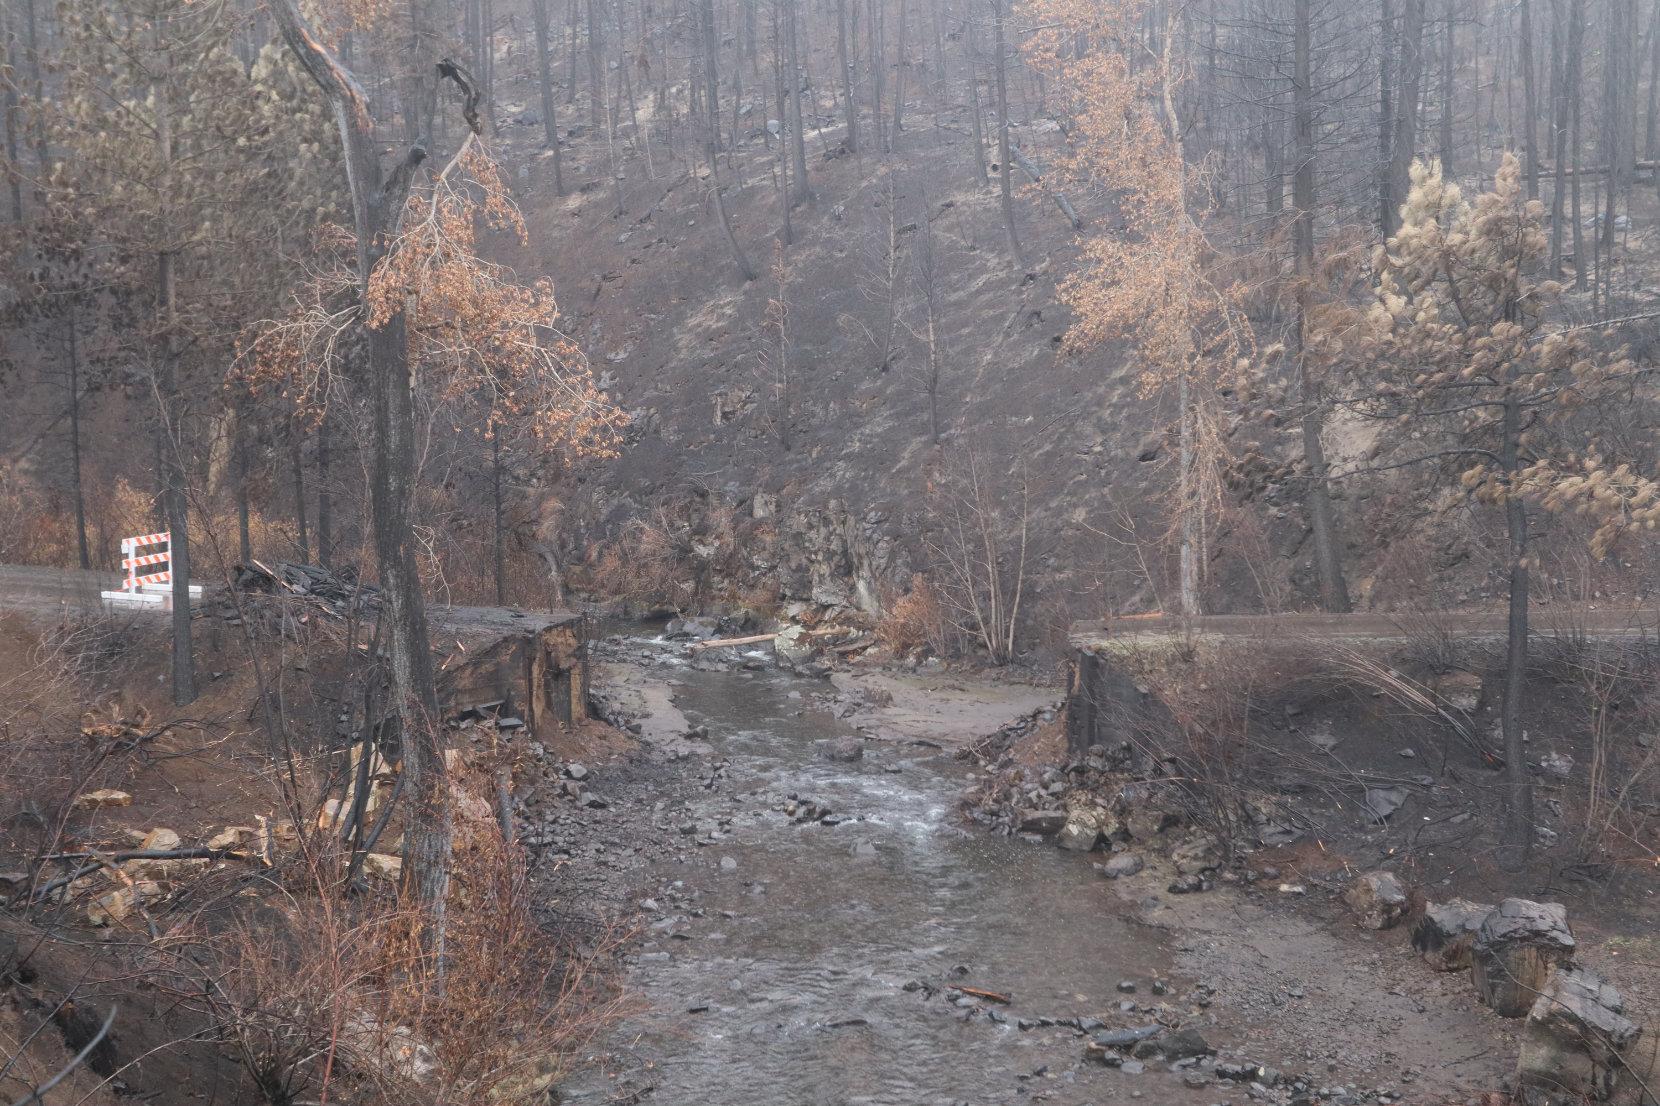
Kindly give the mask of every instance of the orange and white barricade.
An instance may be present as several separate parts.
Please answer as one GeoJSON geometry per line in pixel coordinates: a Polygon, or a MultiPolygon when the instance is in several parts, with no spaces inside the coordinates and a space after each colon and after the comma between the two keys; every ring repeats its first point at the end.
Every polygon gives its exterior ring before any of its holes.
{"type": "MultiPolygon", "coordinates": [[[[121,565],[124,576],[121,590],[101,592],[105,600],[116,604],[165,605],[171,598],[172,565],[170,532],[166,531],[121,539],[121,565]],[[165,545],[165,551],[154,551],[165,545]]],[[[191,599],[199,598],[202,591],[200,585],[190,585],[191,599]]]]}

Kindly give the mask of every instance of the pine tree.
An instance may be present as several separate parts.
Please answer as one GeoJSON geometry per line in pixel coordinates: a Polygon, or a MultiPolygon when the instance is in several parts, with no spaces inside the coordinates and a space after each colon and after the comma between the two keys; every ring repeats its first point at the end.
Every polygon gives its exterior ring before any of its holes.
{"type": "Polygon", "coordinates": [[[1399,230],[1377,254],[1372,304],[1356,325],[1330,327],[1328,334],[1341,333],[1374,385],[1364,412],[1395,423],[1400,431],[1383,435],[1386,468],[1437,465],[1456,475],[1469,497],[1502,510],[1505,523],[1509,613],[1505,687],[1501,712],[1506,780],[1504,838],[1508,860],[1520,864],[1531,850],[1533,794],[1520,723],[1528,654],[1532,511],[1628,498],[1633,511],[1648,511],[1647,524],[1654,524],[1653,490],[1640,488],[1626,465],[1598,478],[1600,459],[1582,460],[1570,416],[1578,407],[1637,371],[1629,360],[1597,351],[1585,330],[1550,331],[1547,308],[1562,290],[1554,281],[1538,279],[1549,249],[1540,201],[1527,199],[1520,160],[1506,153],[1491,189],[1470,202],[1442,175],[1438,162],[1414,163],[1399,230]]]}
{"type": "Polygon", "coordinates": [[[327,171],[315,112],[293,111],[270,56],[250,71],[232,49],[240,25],[230,5],[179,0],[70,0],[60,11],[67,44],[62,65],[62,96],[49,105],[50,148],[63,152],[46,183],[54,207],[78,211],[87,240],[99,244],[105,281],[150,304],[130,352],[141,371],[134,384],[154,401],[152,420],[173,573],[173,694],[180,704],[194,699],[190,603],[189,471],[195,449],[193,396],[218,392],[197,386],[206,367],[227,352],[248,303],[237,293],[272,277],[269,244],[293,224],[314,218],[321,203],[318,190],[290,192],[287,183],[327,171]]]}

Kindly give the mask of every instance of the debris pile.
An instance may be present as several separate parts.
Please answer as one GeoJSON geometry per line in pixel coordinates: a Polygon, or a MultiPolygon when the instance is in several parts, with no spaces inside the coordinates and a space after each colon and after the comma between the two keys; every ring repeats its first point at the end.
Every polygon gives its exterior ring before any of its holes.
{"type": "Polygon", "coordinates": [[[242,592],[305,600],[331,615],[342,618],[354,613],[371,613],[379,608],[380,588],[358,581],[355,569],[348,567],[335,569],[277,561],[268,566],[256,559],[246,564],[236,564],[232,570],[233,587],[242,592]]]}

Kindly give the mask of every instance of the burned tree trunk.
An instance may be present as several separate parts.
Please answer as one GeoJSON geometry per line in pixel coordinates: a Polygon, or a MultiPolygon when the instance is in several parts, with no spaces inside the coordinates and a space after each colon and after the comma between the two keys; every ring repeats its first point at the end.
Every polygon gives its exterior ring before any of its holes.
{"type": "Polygon", "coordinates": [[[702,0],[698,8],[700,18],[704,72],[704,92],[706,99],[706,128],[704,145],[712,198],[728,245],[743,280],[747,283],[756,279],[756,274],[739,244],[724,199],[719,175],[717,153],[720,127],[717,52],[719,43],[715,22],[713,0],[702,0]]]}
{"type": "MultiPolygon", "coordinates": [[[[404,851],[403,886],[424,918],[423,943],[436,971],[442,971],[452,837],[442,731],[412,524],[416,462],[415,400],[408,356],[406,315],[397,309],[379,325],[367,327],[367,361],[375,453],[370,481],[371,513],[384,598],[395,714],[401,726],[402,770],[410,805],[404,851]]],[[[416,0],[411,6],[414,48],[409,60],[407,122],[417,137],[389,174],[383,170],[368,100],[354,76],[316,38],[293,0],[277,0],[271,6],[286,44],[328,99],[335,114],[350,186],[356,235],[359,295],[366,298],[373,271],[388,251],[419,165],[426,159],[440,68],[430,50],[436,35],[435,0],[416,0]]],[[[452,63],[441,70],[474,96],[466,79],[452,63]]]]}
{"type": "Polygon", "coordinates": [[[1422,81],[1422,59],[1425,0],[1405,0],[1399,36],[1399,84],[1391,142],[1387,192],[1385,197],[1386,235],[1393,235],[1400,225],[1399,205],[1406,199],[1410,185],[1410,168],[1416,152],[1419,105],[1422,81]]]}
{"type": "Polygon", "coordinates": [[[848,55],[847,0],[837,0],[837,18],[838,22],[837,59],[840,70],[840,78],[846,123],[846,147],[849,152],[856,152],[858,148],[857,133],[857,105],[853,94],[850,64],[848,55]]]}
{"type": "Polygon", "coordinates": [[[548,0],[532,0],[532,13],[537,53],[538,83],[546,144],[551,151],[556,195],[563,196],[562,163],[556,121],[556,99],[553,85],[548,0]]]}
{"type": "Polygon", "coordinates": [[[999,180],[1001,207],[1011,253],[1017,266],[1023,270],[1027,264],[1019,236],[1012,196],[1011,161],[1011,147],[1009,133],[1009,111],[1006,66],[1008,50],[1005,26],[1006,0],[992,0],[994,27],[995,72],[998,118],[999,180]]]}
{"type": "Polygon", "coordinates": [[[1323,609],[1338,613],[1351,609],[1336,537],[1326,459],[1323,446],[1324,404],[1320,380],[1309,365],[1305,341],[1309,285],[1314,278],[1314,254],[1316,170],[1311,52],[1312,0],[1294,0],[1294,123],[1298,159],[1293,182],[1293,199],[1297,210],[1294,231],[1296,251],[1296,318],[1294,330],[1302,408],[1301,425],[1307,480],[1306,506],[1314,540],[1315,558],[1323,609]]]}

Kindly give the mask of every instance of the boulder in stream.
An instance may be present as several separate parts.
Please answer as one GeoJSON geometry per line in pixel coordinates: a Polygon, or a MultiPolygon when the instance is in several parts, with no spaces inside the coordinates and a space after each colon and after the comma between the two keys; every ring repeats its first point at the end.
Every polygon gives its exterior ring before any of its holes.
{"type": "Polygon", "coordinates": [[[1549,983],[1556,968],[1571,965],[1576,946],[1563,905],[1513,898],[1505,900],[1482,921],[1472,945],[1472,978],[1480,999],[1502,1017],[1519,1018],[1528,1014],[1536,997],[1549,983]]]}
{"type": "Polygon", "coordinates": [[[836,762],[854,762],[862,759],[864,752],[863,742],[859,739],[852,737],[842,737],[821,742],[818,746],[818,754],[821,759],[836,762]]]}
{"type": "Polygon", "coordinates": [[[818,646],[805,628],[799,625],[792,625],[777,634],[772,643],[776,659],[784,667],[803,673],[816,673],[820,667],[818,646]]]}

